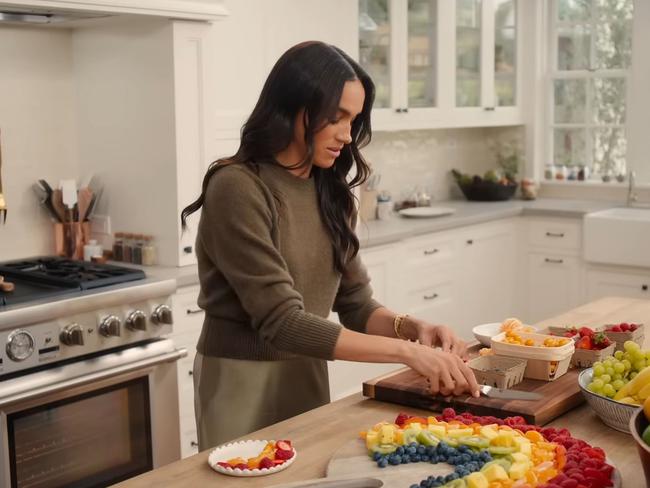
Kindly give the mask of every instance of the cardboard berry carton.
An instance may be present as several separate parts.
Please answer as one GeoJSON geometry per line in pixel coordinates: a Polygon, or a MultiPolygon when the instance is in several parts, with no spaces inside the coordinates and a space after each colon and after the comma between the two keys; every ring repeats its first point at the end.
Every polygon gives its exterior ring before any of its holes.
{"type": "Polygon", "coordinates": [[[645,338],[645,329],[644,324],[634,323],[620,323],[618,324],[609,324],[605,326],[605,333],[608,338],[616,343],[616,351],[624,350],[624,343],[629,340],[635,342],[641,346],[643,346],[645,338]]]}

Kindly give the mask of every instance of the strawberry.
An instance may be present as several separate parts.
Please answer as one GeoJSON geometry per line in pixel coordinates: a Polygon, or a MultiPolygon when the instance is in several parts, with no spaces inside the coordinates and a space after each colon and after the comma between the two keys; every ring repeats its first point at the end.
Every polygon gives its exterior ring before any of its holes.
{"type": "Polygon", "coordinates": [[[592,340],[590,336],[583,336],[577,342],[575,347],[579,349],[585,349],[589,350],[593,349],[593,347],[592,340]]]}
{"type": "Polygon", "coordinates": [[[596,334],[592,337],[592,347],[595,349],[600,350],[605,348],[611,345],[611,342],[604,333],[601,332],[596,334]]]}
{"type": "Polygon", "coordinates": [[[590,328],[586,327],[582,327],[578,329],[578,334],[579,332],[580,337],[591,336],[593,336],[595,331],[590,328]]]}
{"type": "Polygon", "coordinates": [[[276,448],[281,450],[290,451],[292,450],[292,448],[289,441],[278,441],[276,444],[276,448]]]}
{"type": "Polygon", "coordinates": [[[266,469],[271,468],[275,466],[274,461],[267,457],[263,457],[259,464],[259,468],[262,469],[266,469]]]}
{"type": "Polygon", "coordinates": [[[290,450],[276,449],[275,454],[275,459],[278,460],[287,460],[293,457],[294,453],[293,454],[293,450],[290,450]]]}
{"type": "Polygon", "coordinates": [[[621,323],[619,326],[621,330],[621,331],[626,332],[630,330],[630,325],[626,323],[621,323]]]}
{"type": "Polygon", "coordinates": [[[241,463],[233,467],[236,469],[244,470],[248,470],[249,468],[247,464],[241,463]]]}
{"type": "Polygon", "coordinates": [[[630,332],[636,331],[638,329],[638,325],[636,324],[630,324],[629,329],[630,332]]]}
{"type": "Polygon", "coordinates": [[[622,332],[621,326],[617,325],[612,327],[607,331],[614,332],[622,332]]]}

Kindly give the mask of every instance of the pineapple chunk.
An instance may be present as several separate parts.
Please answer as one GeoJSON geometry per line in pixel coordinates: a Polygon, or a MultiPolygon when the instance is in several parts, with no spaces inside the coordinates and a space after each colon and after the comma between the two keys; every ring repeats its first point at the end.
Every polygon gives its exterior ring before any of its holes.
{"type": "Polygon", "coordinates": [[[510,447],[514,446],[514,436],[511,431],[499,431],[497,436],[490,440],[490,444],[495,446],[510,447]]]}
{"type": "Polygon", "coordinates": [[[437,437],[439,438],[443,438],[447,436],[447,430],[445,425],[435,424],[432,424],[428,425],[428,430],[437,437]]]}
{"type": "Polygon", "coordinates": [[[525,463],[529,463],[530,461],[529,457],[524,454],[520,452],[515,452],[511,454],[512,459],[514,463],[520,463],[518,462],[525,463]]]}
{"type": "Polygon", "coordinates": [[[373,431],[369,431],[366,436],[366,447],[369,449],[379,444],[379,436],[378,432],[373,431]]]}
{"type": "Polygon", "coordinates": [[[480,472],[474,472],[469,475],[465,478],[468,488],[488,488],[489,483],[488,480],[484,474],[480,472]]]}
{"type": "Polygon", "coordinates": [[[506,471],[503,466],[496,463],[489,465],[485,470],[481,471],[485,477],[489,482],[509,479],[508,473],[506,471]]]}
{"type": "Polygon", "coordinates": [[[471,428],[460,428],[458,429],[452,429],[448,430],[447,435],[452,438],[459,438],[461,437],[472,436],[474,432],[475,431],[471,428]]]}
{"type": "Polygon", "coordinates": [[[519,452],[525,455],[530,458],[532,455],[532,445],[530,441],[526,438],[516,437],[514,441],[515,446],[518,448],[519,452]]]}
{"type": "Polygon", "coordinates": [[[418,431],[422,430],[422,425],[418,422],[411,422],[408,427],[412,429],[414,429],[418,431]]]}
{"type": "Polygon", "coordinates": [[[489,440],[491,440],[498,436],[498,431],[491,426],[487,425],[480,428],[480,435],[489,440]]]}
{"type": "Polygon", "coordinates": [[[511,479],[516,481],[525,477],[525,475],[529,468],[529,463],[519,462],[514,462],[510,468],[509,472],[509,476],[511,479]]]}
{"type": "Polygon", "coordinates": [[[384,444],[390,444],[394,442],[395,438],[395,430],[393,425],[382,425],[381,428],[379,438],[379,443],[384,444]]]}

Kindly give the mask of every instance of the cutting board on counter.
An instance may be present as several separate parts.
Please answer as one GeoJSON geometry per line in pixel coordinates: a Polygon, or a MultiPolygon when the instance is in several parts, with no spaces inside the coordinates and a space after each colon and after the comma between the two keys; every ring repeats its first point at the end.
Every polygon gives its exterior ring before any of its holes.
{"type": "Polygon", "coordinates": [[[364,382],[363,387],[364,396],[385,402],[394,403],[411,407],[439,412],[448,407],[454,408],[458,412],[469,411],[476,415],[490,415],[501,417],[521,415],[529,424],[545,425],[555,418],[580,405],[585,401],[578,384],[578,369],[569,369],[567,373],[552,382],[526,379],[512,388],[516,390],[535,392],[543,395],[540,400],[530,401],[495,399],[483,396],[476,398],[469,396],[447,397],[431,396],[427,388],[426,380],[410,368],[407,368],[364,382]]]}

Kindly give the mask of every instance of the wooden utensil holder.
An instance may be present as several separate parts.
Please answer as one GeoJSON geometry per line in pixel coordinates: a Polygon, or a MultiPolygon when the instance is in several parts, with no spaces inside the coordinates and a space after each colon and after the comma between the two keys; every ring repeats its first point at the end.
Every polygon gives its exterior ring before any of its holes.
{"type": "Polygon", "coordinates": [[[83,259],[83,247],[89,241],[90,235],[90,222],[75,222],[62,223],[58,222],[54,224],[54,240],[55,254],[59,256],[66,257],[72,259],[83,259]]]}

